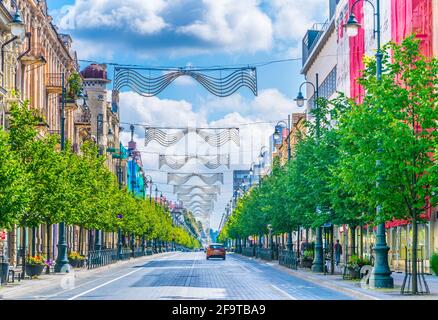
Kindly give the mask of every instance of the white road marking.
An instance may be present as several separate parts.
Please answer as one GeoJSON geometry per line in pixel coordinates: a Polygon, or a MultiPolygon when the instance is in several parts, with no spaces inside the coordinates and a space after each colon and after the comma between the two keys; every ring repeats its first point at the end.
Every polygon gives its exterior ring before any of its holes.
{"type": "Polygon", "coordinates": [[[87,294],[98,289],[107,285],[111,283],[126,277],[128,276],[144,269],[145,268],[141,267],[128,273],[124,275],[109,281],[105,283],[95,287],[73,297],[68,299],[69,300],[74,300],[77,298],[87,294]]]}
{"type": "MultiPolygon", "coordinates": [[[[138,269],[132,271],[126,274],[97,286],[84,292],[74,296],[68,299],[69,300],[74,300],[82,296],[94,291],[111,283],[126,277],[128,276],[144,269],[147,269],[144,267],[138,267],[138,269]]],[[[168,256],[161,259],[153,260],[151,261],[160,261],[170,259],[168,258],[173,257],[173,254],[172,256],[168,256]]]]}
{"type": "Polygon", "coordinates": [[[271,285],[273,288],[280,292],[284,295],[285,295],[291,299],[292,300],[296,300],[298,299],[293,296],[289,294],[283,290],[274,285],[271,285]]]}

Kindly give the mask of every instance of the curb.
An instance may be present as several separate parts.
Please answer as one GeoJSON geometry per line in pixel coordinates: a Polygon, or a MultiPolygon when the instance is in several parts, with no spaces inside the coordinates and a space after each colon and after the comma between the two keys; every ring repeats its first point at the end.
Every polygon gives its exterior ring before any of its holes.
{"type": "Polygon", "coordinates": [[[317,279],[302,272],[289,269],[282,266],[276,263],[270,263],[260,259],[247,257],[240,255],[238,256],[246,259],[254,261],[260,264],[266,264],[276,269],[281,271],[286,272],[292,275],[310,282],[338,292],[341,292],[358,299],[365,300],[383,300],[375,296],[369,295],[365,293],[357,291],[357,290],[344,287],[340,287],[333,284],[326,280],[317,279]]]}
{"type": "MultiPolygon", "coordinates": [[[[12,296],[19,295],[20,291],[24,291],[29,290],[25,293],[32,293],[32,291],[49,288],[59,283],[61,277],[65,276],[67,273],[52,273],[49,275],[42,275],[44,278],[31,279],[30,282],[28,279],[20,281],[18,284],[12,285],[12,287],[6,287],[4,286],[0,287],[0,300],[8,299],[8,296],[12,296]]],[[[116,262],[116,263],[93,269],[89,270],[86,268],[74,270],[75,274],[82,279],[86,279],[90,277],[94,274],[113,269],[126,265],[131,264],[133,265],[151,260],[155,258],[164,257],[177,252],[166,252],[147,256],[116,262]]]]}

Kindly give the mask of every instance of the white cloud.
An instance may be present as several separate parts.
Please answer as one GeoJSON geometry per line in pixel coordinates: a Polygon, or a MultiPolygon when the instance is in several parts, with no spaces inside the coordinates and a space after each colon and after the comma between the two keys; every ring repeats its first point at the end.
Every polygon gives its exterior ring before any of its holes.
{"type": "Polygon", "coordinates": [[[64,6],[59,12],[55,12],[55,17],[59,18],[57,22],[60,28],[64,30],[107,28],[115,30],[128,29],[133,32],[141,34],[150,34],[158,32],[168,26],[160,15],[167,6],[167,1],[161,0],[148,1],[138,0],[124,0],[124,2],[108,0],[76,0],[74,5],[64,6]]]}
{"type": "Polygon", "coordinates": [[[328,1],[314,0],[269,0],[269,4],[272,11],[275,38],[282,40],[294,41],[301,40],[304,36],[306,32],[315,22],[320,23],[325,21],[328,16],[328,1]]]}
{"type": "Polygon", "coordinates": [[[220,112],[224,113],[236,111],[238,114],[257,119],[272,120],[272,121],[284,119],[287,114],[300,111],[291,97],[287,97],[277,89],[273,88],[260,90],[258,96],[250,100],[248,100],[239,94],[224,98],[209,97],[205,99],[201,99],[200,104],[202,105],[201,109],[204,113],[213,114],[220,112]]]}
{"type": "Polygon", "coordinates": [[[122,2],[118,0],[76,0],[73,5],[68,5],[51,12],[55,22],[62,31],[71,33],[75,39],[106,43],[108,51],[121,52],[129,50],[131,54],[142,57],[154,54],[166,52],[171,55],[180,54],[204,54],[212,50],[226,52],[253,52],[270,49],[273,41],[273,30],[271,19],[259,6],[258,0],[241,0],[237,1],[229,0],[126,0],[122,2]]]}
{"type": "Polygon", "coordinates": [[[231,52],[240,51],[247,51],[252,52],[270,49],[272,44],[272,24],[270,19],[258,6],[256,0],[242,0],[238,1],[230,0],[202,0],[205,7],[203,17],[189,25],[179,27],[176,31],[185,34],[189,34],[198,37],[204,41],[216,43],[231,52]]]}

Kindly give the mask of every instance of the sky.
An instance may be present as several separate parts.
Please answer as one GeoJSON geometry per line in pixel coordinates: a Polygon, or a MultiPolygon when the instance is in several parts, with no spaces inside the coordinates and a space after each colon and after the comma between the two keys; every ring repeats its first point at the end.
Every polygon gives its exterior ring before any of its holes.
{"type": "MultiPolygon", "coordinates": [[[[258,155],[262,146],[269,146],[269,139],[278,121],[287,119],[288,114],[302,111],[297,108],[293,100],[304,77],[300,74],[301,64],[301,42],[307,29],[314,24],[326,21],[328,16],[328,0],[111,0],[48,0],[49,13],[60,32],[70,34],[82,68],[88,65],[89,61],[151,67],[164,66],[173,67],[250,66],[257,65],[258,95],[254,96],[246,87],[229,97],[221,98],[213,96],[191,77],[180,77],[158,96],[145,98],[125,88],[120,95],[120,109],[122,125],[125,129],[121,139],[125,145],[130,140],[129,123],[163,127],[227,127],[232,126],[240,128],[240,147],[231,142],[218,150],[209,146],[193,133],[176,145],[167,149],[152,141],[146,147],[144,127],[135,126],[135,138],[146,170],[166,198],[176,200],[172,187],[167,184],[167,172],[176,172],[165,166],[158,168],[158,154],[174,155],[191,154],[205,155],[228,154],[231,160],[230,168],[223,166],[215,170],[206,169],[201,162],[192,160],[177,173],[224,173],[224,184],[213,211],[198,217],[207,226],[217,230],[226,204],[232,197],[232,170],[237,169],[249,169],[252,163],[259,161],[258,155]],[[263,62],[292,59],[278,63],[263,62]]],[[[203,184],[197,177],[189,181],[189,185],[203,184]]],[[[108,68],[110,79],[115,74],[110,64],[108,68]]],[[[168,130],[170,134],[178,130],[168,130]]]]}

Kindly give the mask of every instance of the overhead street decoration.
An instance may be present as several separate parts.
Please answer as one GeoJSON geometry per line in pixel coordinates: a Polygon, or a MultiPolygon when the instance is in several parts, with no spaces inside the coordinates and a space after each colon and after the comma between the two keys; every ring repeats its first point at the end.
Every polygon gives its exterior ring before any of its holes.
{"type": "Polygon", "coordinates": [[[196,130],[197,134],[203,138],[205,142],[214,147],[220,147],[231,141],[232,141],[238,146],[240,146],[240,139],[239,128],[231,128],[220,131],[219,133],[211,133],[207,130],[203,129],[198,129],[196,130]]]}
{"type": "Polygon", "coordinates": [[[207,193],[201,194],[203,193],[195,194],[188,194],[178,193],[177,197],[178,201],[188,202],[195,199],[200,198],[201,200],[208,201],[212,200],[217,201],[217,193],[207,193]]]}
{"type": "Polygon", "coordinates": [[[172,156],[164,155],[159,155],[159,166],[160,170],[165,164],[172,169],[178,170],[185,166],[191,160],[195,159],[201,162],[206,168],[211,169],[216,169],[223,165],[230,169],[230,155],[213,155],[209,156],[191,155],[172,156]]]}
{"type": "Polygon", "coordinates": [[[160,129],[156,128],[146,127],[145,130],[145,146],[147,146],[150,142],[155,140],[156,141],[161,145],[165,147],[169,147],[174,145],[180,141],[184,136],[188,134],[189,130],[190,129],[182,129],[178,131],[175,133],[167,133],[160,129]]]}
{"type": "Polygon", "coordinates": [[[128,88],[140,95],[146,97],[152,97],[157,95],[163,91],[174,81],[178,78],[184,76],[191,77],[212,94],[219,97],[228,97],[244,87],[248,88],[256,97],[258,95],[257,78],[257,70],[255,67],[231,68],[206,68],[202,69],[196,68],[151,68],[127,67],[116,67],[114,70],[114,83],[113,90],[121,91],[122,88],[128,88]]]}
{"type": "Polygon", "coordinates": [[[174,194],[179,193],[185,194],[189,194],[196,190],[196,191],[200,191],[206,193],[216,193],[221,194],[221,188],[219,185],[207,186],[187,186],[175,185],[174,188],[174,194]]]}
{"type": "Polygon", "coordinates": [[[197,177],[198,178],[208,185],[212,185],[219,182],[219,183],[223,184],[224,182],[224,174],[222,173],[204,174],[192,173],[188,174],[172,173],[168,173],[168,177],[167,182],[169,184],[175,183],[173,184],[180,185],[185,184],[193,178],[197,177]]]}

